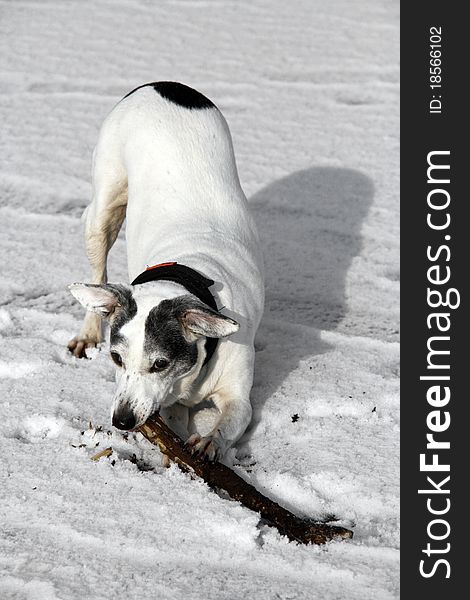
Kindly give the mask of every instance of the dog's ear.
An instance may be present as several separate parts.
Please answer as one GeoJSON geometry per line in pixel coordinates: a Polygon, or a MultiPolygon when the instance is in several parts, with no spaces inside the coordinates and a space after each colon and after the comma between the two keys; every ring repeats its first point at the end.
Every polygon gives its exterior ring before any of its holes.
{"type": "Polygon", "coordinates": [[[184,310],[178,315],[178,319],[186,332],[191,334],[197,337],[204,336],[211,338],[217,338],[226,337],[238,331],[239,325],[236,321],[213,310],[201,302],[199,302],[184,310]]]}
{"type": "Polygon", "coordinates": [[[101,285],[80,283],[75,283],[68,286],[69,290],[76,299],[89,311],[94,312],[105,318],[109,317],[114,312],[116,308],[120,306],[120,293],[119,286],[105,284],[101,285]]]}

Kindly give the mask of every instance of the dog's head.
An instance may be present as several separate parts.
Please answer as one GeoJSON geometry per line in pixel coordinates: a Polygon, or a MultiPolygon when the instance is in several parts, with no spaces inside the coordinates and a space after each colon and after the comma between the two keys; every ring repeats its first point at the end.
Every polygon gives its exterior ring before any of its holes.
{"type": "Polygon", "coordinates": [[[110,355],[117,368],[116,378],[118,384],[112,410],[113,424],[120,429],[127,430],[133,429],[144,423],[148,417],[161,407],[168,406],[190,393],[191,386],[198,376],[206,355],[204,348],[206,337],[215,338],[227,337],[239,329],[238,322],[213,310],[190,294],[156,301],[154,296],[133,293],[133,287],[109,284],[101,285],[77,283],[69,287],[72,294],[87,310],[97,313],[110,323],[110,355]]]}

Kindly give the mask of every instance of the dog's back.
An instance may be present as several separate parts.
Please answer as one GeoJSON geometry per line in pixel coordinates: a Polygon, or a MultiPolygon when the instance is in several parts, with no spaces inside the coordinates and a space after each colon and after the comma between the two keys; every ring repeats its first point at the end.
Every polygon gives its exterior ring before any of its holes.
{"type": "MultiPolygon", "coordinates": [[[[126,227],[129,275],[132,280],[149,265],[172,260],[186,264],[201,271],[216,280],[237,279],[237,273],[243,273],[243,282],[249,281],[252,288],[248,305],[262,307],[262,261],[256,229],[249,213],[247,200],[240,186],[229,129],[219,109],[201,93],[181,84],[170,81],[144,85],[130,93],[117,104],[103,124],[95,152],[94,176],[95,185],[99,187],[101,174],[112,171],[122,191],[116,195],[116,204],[127,204],[126,227]],[[214,257],[214,246],[221,250],[214,257]]],[[[233,297],[222,298],[222,302],[233,303],[233,297]]]]}

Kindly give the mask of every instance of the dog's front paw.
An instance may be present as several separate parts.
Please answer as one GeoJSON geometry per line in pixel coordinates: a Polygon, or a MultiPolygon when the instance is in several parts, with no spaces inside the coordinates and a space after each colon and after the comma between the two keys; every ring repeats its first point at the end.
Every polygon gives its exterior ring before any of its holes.
{"type": "Polygon", "coordinates": [[[67,345],[68,349],[75,357],[80,358],[87,358],[86,349],[89,348],[96,347],[100,341],[100,340],[93,339],[79,336],[75,336],[67,345]]]}
{"type": "Polygon", "coordinates": [[[185,445],[190,449],[191,453],[207,460],[215,462],[221,458],[225,452],[226,446],[219,432],[203,437],[196,433],[190,436],[185,445]]]}

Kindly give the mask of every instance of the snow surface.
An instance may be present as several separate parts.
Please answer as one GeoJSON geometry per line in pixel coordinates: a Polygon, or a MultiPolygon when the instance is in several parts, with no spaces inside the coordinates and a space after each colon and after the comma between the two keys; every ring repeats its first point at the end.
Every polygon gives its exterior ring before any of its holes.
{"type": "MultiPolygon", "coordinates": [[[[2,164],[0,170],[0,427],[1,479],[0,598],[51,600],[144,598],[181,599],[386,599],[398,597],[398,443],[399,439],[398,370],[398,2],[394,0],[261,0],[254,2],[232,0],[0,1],[0,84],[2,164]],[[174,468],[162,468],[160,454],[137,434],[126,439],[109,425],[114,370],[104,347],[87,361],[71,358],[64,346],[80,327],[83,312],[64,287],[89,277],[79,216],[89,200],[91,154],[102,119],[121,96],[141,83],[160,79],[180,80],[199,89],[220,105],[231,127],[242,184],[251,202],[264,245],[267,270],[267,310],[259,333],[252,426],[229,457],[258,488],[297,513],[313,517],[336,516],[342,524],[354,527],[354,540],[309,548],[290,543],[273,529],[258,526],[257,514],[221,497],[174,468]],[[89,457],[110,445],[113,455],[94,463],[89,457]]],[[[126,281],[125,239],[121,236],[111,254],[110,281],[126,281]]]]}

